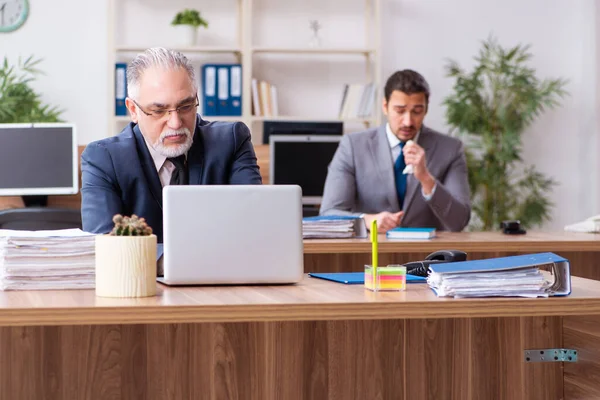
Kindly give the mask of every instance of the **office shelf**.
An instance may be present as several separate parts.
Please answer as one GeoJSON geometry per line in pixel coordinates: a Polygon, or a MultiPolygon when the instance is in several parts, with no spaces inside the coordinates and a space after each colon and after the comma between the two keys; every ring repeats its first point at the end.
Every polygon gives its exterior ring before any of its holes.
{"type": "Polygon", "coordinates": [[[375,53],[375,49],[365,48],[296,48],[292,47],[288,48],[280,47],[256,47],[251,50],[255,54],[262,53],[285,54],[299,54],[332,55],[336,54],[343,55],[369,55],[375,53]]]}
{"type": "MultiPolygon", "coordinates": [[[[242,49],[237,47],[215,46],[192,46],[188,47],[175,47],[171,49],[184,53],[241,53],[242,49]]],[[[151,46],[144,47],[134,46],[118,46],[114,49],[118,52],[129,53],[138,53],[142,52],[151,46]]]]}
{"type": "MultiPolygon", "coordinates": [[[[378,90],[382,87],[381,71],[381,0],[365,0],[364,19],[364,39],[360,47],[310,47],[278,45],[270,46],[252,42],[252,38],[256,36],[259,24],[255,19],[256,15],[270,12],[269,9],[257,7],[257,0],[233,0],[230,13],[235,16],[234,24],[235,38],[229,46],[181,46],[172,48],[189,55],[213,55],[227,57],[233,56],[242,66],[242,115],[238,117],[224,116],[202,117],[210,121],[241,121],[249,125],[254,124],[253,131],[260,127],[260,123],[266,120],[289,121],[342,121],[346,123],[361,123],[366,127],[381,123],[381,112],[375,112],[373,117],[344,119],[334,118],[321,118],[310,115],[299,117],[293,115],[272,117],[252,115],[252,79],[261,75],[255,62],[263,55],[268,63],[267,55],[279,55],[283,57],[290,57],[290,62],[299,62],[291,59],[300,56],[304,58],[311,57],[329,60],[334,60],[338,57],[357,57],[359,61],[365,63],[365,74],[361,77],[357,77],[357,81],[373,82],[378,90]]],[[[128,59],[150,47],[158,44],[154,43],[144,46],[138,44],[123,44],[123,38],[118,36],[121,26],[116,25],[125,23],[121,15],[123,2],[133,2],[127,6],[144,8],[144,12],[155,6],[150,2],[135,2],[131,0],[108,0],[108,53],[107,62],[109,82],[115,82],[115,62],[120,59],[128,59]]],[[[109,131],[118,132],[123,124],[130,121],[129,116],[115,116],[115,84],[110,84],[108,90],[108,117],[111,122],[109,131]]],[[[310,67],[310,61],[304,59],[300,61],[310,67]]],[[[259,142],[261,134],[257,133],[253,137],[259,142]]],[[[188,0],[189,7],[194,7],[195,2],[188,0]]],[[[157,29],[155,26],[147,29],[157,29]]],[[[144,37],[142,31],[139,37],[144,37]]],[[[272,82],[276,87],[278,82],[272,82]]],[[[297,99],[307,101],[311,99],[297,99]]],[[[168,30],[168,26],[162,28],[168,30]]]]}

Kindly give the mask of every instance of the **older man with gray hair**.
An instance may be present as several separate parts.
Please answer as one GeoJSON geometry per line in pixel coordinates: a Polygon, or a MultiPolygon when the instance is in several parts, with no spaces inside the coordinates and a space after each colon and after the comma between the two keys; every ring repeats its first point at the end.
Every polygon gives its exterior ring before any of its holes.
{"type": "Polygon", "coordinates": [[[108,233],[112,227],[112,218],[115,214],[136,215],[144,217],[162,243],[162,188],[167,185],[236,184],[262,184],[259,170],[248,127],[240,122],[229,123],[204,121],[196,112],[198,104],[198,88],[193,67],[185,56],[178,52],[162,48],[151,48],[138,55],[127,67],[127,83],[128,95],[126,102],[132,121],[116,136],[90,143],[82,154],[82,218],[84,231],[96,233],[108,233]]]}

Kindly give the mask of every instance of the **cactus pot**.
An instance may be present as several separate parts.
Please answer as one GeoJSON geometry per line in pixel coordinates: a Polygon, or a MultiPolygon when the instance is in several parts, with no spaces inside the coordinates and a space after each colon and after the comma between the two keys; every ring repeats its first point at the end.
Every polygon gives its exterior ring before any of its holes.
{"type": "Polygon", "coordinates": [[[147,297],[156,295],[156,256],[157,238],[155,234],[147,236],[125,236],[97,235],[95,245],[96,295],[102,297],[147,297]]]}

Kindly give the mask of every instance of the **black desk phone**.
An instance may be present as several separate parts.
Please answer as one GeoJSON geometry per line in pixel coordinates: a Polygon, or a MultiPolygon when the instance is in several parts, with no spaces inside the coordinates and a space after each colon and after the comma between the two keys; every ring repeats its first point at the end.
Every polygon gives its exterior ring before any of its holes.
{"type": "Polygon", "coordinates": [[[428,275],[428,269],[431,264],[465,261],[467,260],[467,255],[465,252],[458,250],[441,250],[430,254],[424,259],[426,260],[409,262],[404,264],[407,268],[407,274],[425,277],[428,275]]]}

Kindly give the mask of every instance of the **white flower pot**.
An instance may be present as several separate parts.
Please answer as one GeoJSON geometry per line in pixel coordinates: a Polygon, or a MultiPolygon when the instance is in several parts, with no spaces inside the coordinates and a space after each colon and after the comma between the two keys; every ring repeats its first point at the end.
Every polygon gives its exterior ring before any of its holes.
{"type": "Polygon", "coordinates": [[[197,28],[190,25],[176,25],[172,27],[176,30],[177,44],[180,46],[195,46],[197,43],[197,28]]]}
{"type": "Polygon", "coordinates": [[[157,238],[155,234],[148,236],[121,236],[97,235],[95,245],[96,295],[102,297],[147,297],[156,295],[156,256],[157,238]]]}

